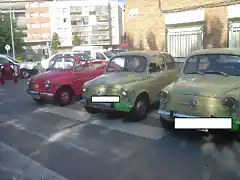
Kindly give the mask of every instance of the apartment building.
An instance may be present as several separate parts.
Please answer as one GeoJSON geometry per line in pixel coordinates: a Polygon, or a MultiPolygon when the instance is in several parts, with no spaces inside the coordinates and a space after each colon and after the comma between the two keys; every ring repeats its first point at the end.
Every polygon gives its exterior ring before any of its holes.
{"type": "Polygon", "coordinates": [[[167,51],[176,57],[185,57],[188,53],[199,49],[213,47],[240,47],[240,15],[239,11],[240,7],[240,2],[235,1],[213,0],[199,0],[195,1],[191,0],[161,0],[163,1],[155,0],[132,0],[125,3],[125,31],[127,35],[128,42],[131,49],[150,49],[154,50],[158,49],[167,51]]]}
{"type": "Polygon", "coordinates": [[[121,38],[123,34],[123,18],[122,7],[116,2],[103,0],[101,1],[58,1],[54,2],[52,6],[51,11],[52,32],[58,33],[62,45],[72,45],[72,36],[75,35],[80,36],[81,44],[92,45],[107,45],[105,46],[119,45],[121,38]]]}
{"type": "Polygon", "coordinates": [[[1,1],[0,4],[0,12],[3,13],[10,13],[10,9],[13,9],[11,10],[12,14],[12,17],[16,20],[18,28],[18,30],[21,30],[24,34],[24,38],[26,41],[27,35],[27,27],[25,15],[25,2],[20,2],[14,1],[11,3],[10,3],[7,1],[1,1]]]}

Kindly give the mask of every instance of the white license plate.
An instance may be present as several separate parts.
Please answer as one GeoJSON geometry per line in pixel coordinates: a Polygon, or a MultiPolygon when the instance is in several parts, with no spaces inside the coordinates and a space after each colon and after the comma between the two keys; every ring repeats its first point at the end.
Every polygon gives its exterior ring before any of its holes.
{"type": "Polygon", "coordinates": [[[41,96],[37,95],[32,96],[36,99],[40,99],[40,97],[41,96]]]}

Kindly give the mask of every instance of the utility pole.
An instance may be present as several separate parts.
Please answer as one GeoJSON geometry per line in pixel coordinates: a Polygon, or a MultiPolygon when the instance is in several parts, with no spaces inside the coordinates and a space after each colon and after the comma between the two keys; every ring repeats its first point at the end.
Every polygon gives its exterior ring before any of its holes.
{"type": "Polygon", "coordinates": [[[13,53],[13,57],[15,60],[15,47],[14,38],[13,29],[12,14],[12,7],[11,0],[9,0],[10,10],[10,28],[11,34],[12,48],[11,46],[13,53]]]}

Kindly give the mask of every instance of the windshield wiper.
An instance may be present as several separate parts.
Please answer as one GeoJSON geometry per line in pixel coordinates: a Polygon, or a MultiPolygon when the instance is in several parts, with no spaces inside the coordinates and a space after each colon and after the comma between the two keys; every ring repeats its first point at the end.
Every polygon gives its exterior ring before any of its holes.
{"type": "Polygon", "coordinates": [[[196,74],[205,75],[205,73],[200,71],[195,71],[193,72],[188,72],[185,74],[196,74]]]}
{"type": "Polygon", "coordinates": [[[217,74],[222,75],[226,77],[228,77],[228,74],[221,71],[208,71],[204,73],[207,74],[217,74]]]}

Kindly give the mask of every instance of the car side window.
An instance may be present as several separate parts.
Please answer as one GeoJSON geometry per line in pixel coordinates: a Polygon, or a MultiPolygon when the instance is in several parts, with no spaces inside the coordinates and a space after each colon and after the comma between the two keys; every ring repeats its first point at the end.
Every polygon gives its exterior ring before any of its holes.
{"type": "Polygon", "coordinates": [[[186,63],[184,69],[185,72],[196,72],[197,71],[198,61],[198,60],[197,56],[193,56],[189,58],[186,63]]]}
{"type": "Polygon", "coordinates": [[[98,52],[96,52],[96,59],[106,59],[104,55],[102,53],[98,52]]]}
{"type": "Polygon", "coordinates": [[[55,55],[49,62],[49,66],[52,66],[55,61],[58,60],[61,55],[55,55]]]}
{"type": "Polygon", "coordinates": [[[0,58],[0,64],[9,64],[10,62],[8,59],[1,57],[0,58]]]}
{"type": "Polygon", "coordinates": [[[79,63],[76,63],[75,67],[75,71],[80,71],[82,68],[81,61],[77,62],[79,63]]]}
{"type": "Polygon", "coordinates": [[[167,69],[175,69],[175,63],[174,58],[170,55],[166,55],[166,63],[167,69]]]}

